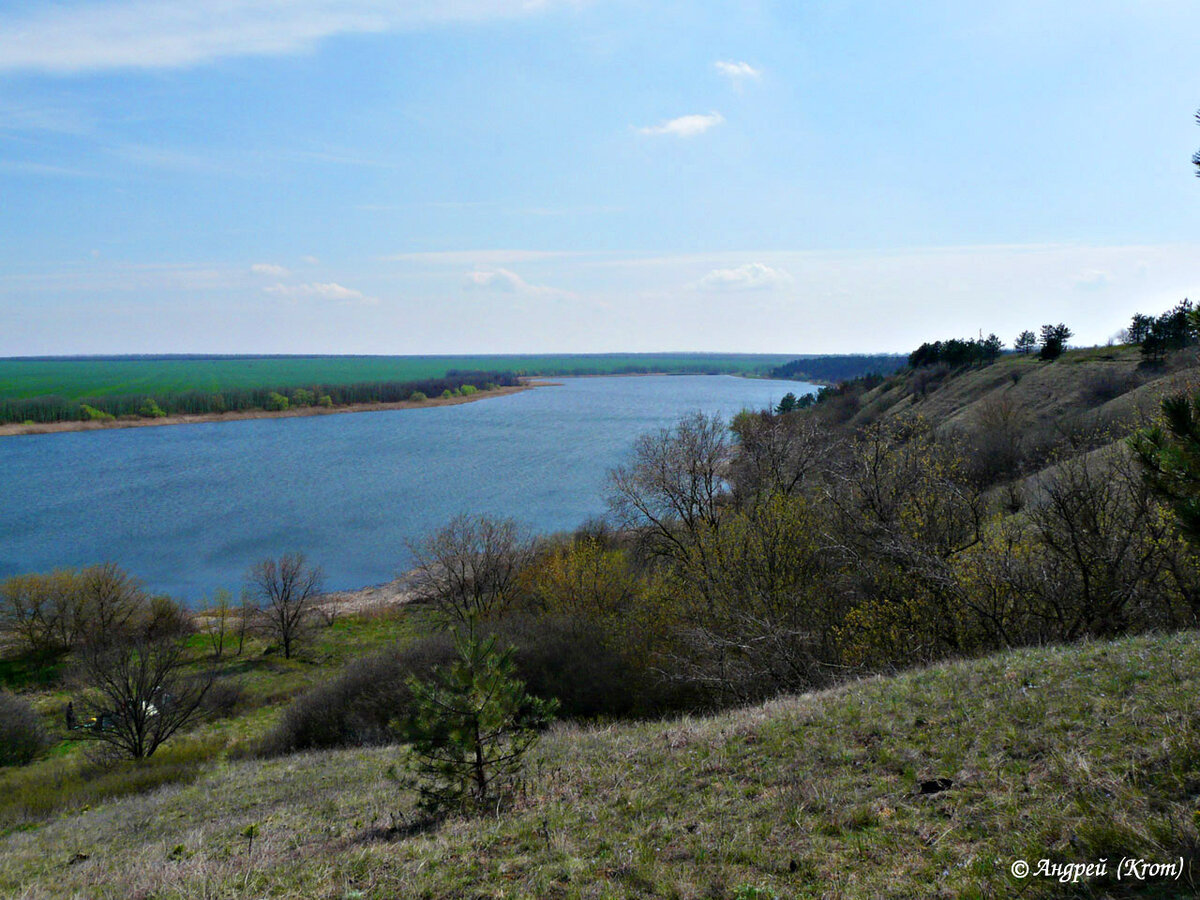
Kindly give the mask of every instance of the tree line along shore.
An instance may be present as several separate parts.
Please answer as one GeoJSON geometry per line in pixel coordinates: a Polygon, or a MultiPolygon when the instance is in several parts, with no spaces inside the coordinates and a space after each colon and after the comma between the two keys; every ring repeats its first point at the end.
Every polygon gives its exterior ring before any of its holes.
{"type": "Polygon", "coordinates": [[[300,387],[242,389],[218,392],[188,391],[156,395],[119,394],[71,400],[61,397],[0,398],[0,434],[12,434],[207,421],[278,416],[316,415],[352,411],[459,403],[523,389],[527,385],[521,378],[507,373],[474,372],[418,381],[351,384],[317,384],[300,387]]]}

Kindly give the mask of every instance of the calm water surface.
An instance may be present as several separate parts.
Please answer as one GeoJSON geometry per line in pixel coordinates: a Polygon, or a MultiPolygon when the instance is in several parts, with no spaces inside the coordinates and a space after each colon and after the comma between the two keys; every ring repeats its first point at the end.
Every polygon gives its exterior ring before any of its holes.
{"type": "Polygon", "coordinates": [[[564,384],[452,407],[312,417],[0,438],[0,576],[112,560],[142,578],[151,589],[195,600],[222,586],[237,591],[250,564],[266,556],[299,549],[324,568],[329,589],[353,588],[389,580],[408,565],[405,539],[418,538],[462,511],[509,515],[539,532],[565,531],[606,510],[603,497],[606,471],[626,458],[638,433],[674,423],[681,414],[698,409],[730,415],[744,407],[763,408],[788,393],[816,389],[808,384],[721,376],[564,379],[564,384]]]}

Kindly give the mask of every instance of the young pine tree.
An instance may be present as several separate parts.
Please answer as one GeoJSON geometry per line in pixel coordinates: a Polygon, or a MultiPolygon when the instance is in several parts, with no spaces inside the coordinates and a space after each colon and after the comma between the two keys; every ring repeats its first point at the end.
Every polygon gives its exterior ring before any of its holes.
{"type": "Polygon", "coordinates": [[[499,650],[495,637],[480,638],[471,626],[465,634],[455,631],[456,660],[436,670],[431,681],[409,680],[413,709],[406,726],[411,747],[406,784],[419,792],[421,808],[434,816],[446,812],[477,812],[498,806],[512,795],[519,780],[523,759],[557,709],[557,701],[544,701],[526,694],[523,682],[516,678],[511,650],[499,650]]]}

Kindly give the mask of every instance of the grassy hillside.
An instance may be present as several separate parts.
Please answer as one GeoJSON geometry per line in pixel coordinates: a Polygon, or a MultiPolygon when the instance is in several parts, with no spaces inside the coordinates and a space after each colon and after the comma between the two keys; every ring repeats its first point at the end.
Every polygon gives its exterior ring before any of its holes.
{"type": "Polygon", "coordinates": [[[306,754],[263,762],[226,760],[213,763],[193,782],[87,808],[0,838],[0,894],[23,897],[190,897],[287,896],[353,898],[432,897],[908,897],[1191,896],[1199,873],[1141,883],[1107,877],[1068,889],[1044,878],[1014,879],[1009,870],[1014,859],[1088,862],[1132,856],[1163,862],[1196,854],[1200,787],[1200,635],[1185,634],[1013,652],[977,661],[947,664],[719,715],[654,724],[555,729],[537,749],[526,796],[510,817],[451,821],[428,833],[405,833],[411,803],[386,774],[397,753],[390,748],[306,754]],[[949,789],[923,795],[920,783],[949,778],[949,789]]]}
{"type": "Polygon", "coordinates": [[[1127,426],[1155,414],[1162,396],[1200,383],[1200,370],[1195,350],[1179,353],[1164,365],[1146,366],[1137,347],[1117,346],[1068,351],[1053,363],[1040,360],[1034,355],[1006,355],[990,365],[953,371],[937,367],[904,371],[861,393],[846,409],[851,424],[858,425],[900,415],[919,414],[942,429],[969,428],[988,417],[990,410],[1003,405],[1021,418],[1023,426],[1073,428],[1127,426]]]}

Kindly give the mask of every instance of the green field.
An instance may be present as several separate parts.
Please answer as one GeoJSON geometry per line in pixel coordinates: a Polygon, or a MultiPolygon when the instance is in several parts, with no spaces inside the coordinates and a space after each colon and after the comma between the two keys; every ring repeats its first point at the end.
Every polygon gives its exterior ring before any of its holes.
{"type": "Polygon", "coordinates": [[[658,353],[648,354],[399,356],[153,357],[115,357],[0,359],[0,399],[19,399],[53,395],[72,400],[122,395],[163,395],[191,391],[212,392],[322,384],[330,385],[415,380],[444,377],[450,369],[536,375],[590,375],[641,372],[761,374],[794,358],[794,355],[658,353]]]}

